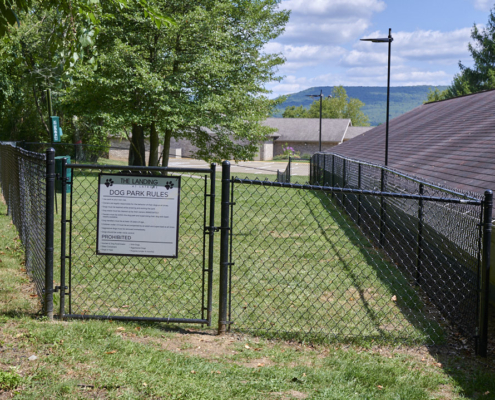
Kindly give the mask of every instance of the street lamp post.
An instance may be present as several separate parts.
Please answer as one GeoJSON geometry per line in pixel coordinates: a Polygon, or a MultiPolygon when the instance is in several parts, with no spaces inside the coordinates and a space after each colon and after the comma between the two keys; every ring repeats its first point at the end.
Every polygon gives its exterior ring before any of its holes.
{"type": "MultiPolygon", "coordinates": [[[[323,97],[322,90],[320,90],[320,94],[318,95],[305,95],[308,97],[314,98],[319,97],[320,101],[319,120],[319,152],[323,151],[322,150],[322,103],[323,97]]],[[[329,95],[328,98],[330,98],[333,96],[329,95]]]]}
{"type": "MultiPolygon", "coordinates": [[[[361,41],[370,41],[376,43],[388,43],[388,65],[387,88],[386,122],[385,154],[385,167],[389,166],[388,165],[388,158],[389,136],[389,114],[390,92],[390,76],[391,54],[391,44],[393,40],[391,33],[391,27],[389,30],[389,34],[387,38],[373,38],[361,39],[361,41]]],[[[386,213],[386,203],[384,197],[380,198],[381,207],[380,230],[380,243],[382,247],[385,245],[386,213]]],[[[386,184],[385,183],[385,169],[382,168],[381,173],[381,191],[384,192],[386,184]]]]}
{"type": "Polygon", "coordinates": [[[391,56],[391,44],[393,40],[391,33],[391,27],[389,30],[389,34],[387,38],[371,38],[361,39],[361,41],[370,41],[376,43],[388,43],[388,66],[387,89],[387,94],[386,117],[386,133],[385,154],[385,166],[388,166],[388,155],[389,133],[389,114],[390,92],[390,78],[391,56]]]}

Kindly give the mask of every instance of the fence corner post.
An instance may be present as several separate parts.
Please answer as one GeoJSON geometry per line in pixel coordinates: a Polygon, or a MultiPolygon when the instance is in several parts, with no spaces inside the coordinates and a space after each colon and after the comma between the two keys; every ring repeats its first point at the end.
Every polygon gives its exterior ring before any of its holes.
{"type": "Polygon", "coordinates": [[[220,249],[220,264],[219,297],[219,311],[218,334],[222,335],[226,333],[227,324],[228,294],[229,262],[230,210],[230,186],[231,182],[230,177],[230,162],[225,160],[222,164],[222,183],[221,206],[221,224],[220,228],[221,232],[220,249]]]}
{"type": "Polygon", "coordinates": [[[486,190],[483,205],[483,250],[482,259],[480,305],[479,326],[479,334],[478,347],[476,353],[482,357],[487,357],[488,333],[488,310],[490,283],[490,253],[492,225],[493,192],[490,190],[486,190]]]}
{"type": "Polygon", "coordinates": [[[54,211],[55,189],[55,151],[53,148],[49,148],[46,152],[46,197],[45,220],[46,237],[45,242],[45,277],[44,300],[44,309],[45,315],[49,320],[53,320],[53,265],[54,243],[54,211]]]}

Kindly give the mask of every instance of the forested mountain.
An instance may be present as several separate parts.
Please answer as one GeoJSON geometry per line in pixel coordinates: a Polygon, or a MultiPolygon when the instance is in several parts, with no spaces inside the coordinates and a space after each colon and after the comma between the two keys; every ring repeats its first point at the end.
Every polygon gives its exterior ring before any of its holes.
{"type": "MultiPolygon", "coordinates": [[[[371,127],[385,122],[386,114],[386,107],[387,87],[343,86],[350,98],[356,98],[362,101],[365,105],[361,110],[368,116],[371,127]]],[[[390,117],[393,118],[403,114],[422,104],[427,98],[427,94],[430,88],[433,90],[437,88],[441,91],[446,89],[446,86],[425,86],[407,86],[391,87],[390,94],[390,117]]],[[[315,87],[296,93],[289,95],[286,101],[277,107],[273,117],[282,117],[283,110],[288,106],[298,106],[302,105],[308,109],[314,99],[305,95],[314,94],[319,94],[323,89],[323,95],[328,96],[332,91],[333,87],[329,86],[315,87]]]]}

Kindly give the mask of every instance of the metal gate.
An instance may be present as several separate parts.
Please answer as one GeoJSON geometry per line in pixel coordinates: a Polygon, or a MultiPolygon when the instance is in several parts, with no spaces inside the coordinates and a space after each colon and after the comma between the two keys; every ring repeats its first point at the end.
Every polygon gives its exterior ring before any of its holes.
{"type": "Polygon", "coordinates": [[[491,230],[492,193],[488,190],[484,201],[452,195],[431,195],[376,191],[315,185],[306,185],[232,178],[224,166],[222,177],[222,238],[220,276],[220,330],[232,329],[292,340],[333,341],[358,341],[366,338],[374,342],[425,343],[442,343],[447,337],[446,325],[453,323],[476,348],[478,354],[486,356],[489,254],[491,230]],[[452,228],[462,224],[464,234],[462,238],[452,235],[452,228]],[[379,208],[387,200],[387,220],[383,218],[379,208]]]}
{"type": "Polygon", "coordinates": [[[211,324],[212,297],[213,249],[214,234],[215,164],[208,168],[190,168],[126,167],[69,164],[63,159],[60,180],[60,189],[62,193],[61,257],[60,286],[54,290],[60,290],[60,317],[65,318],[155,321],[164,322],[211,324]],[[97,241],[98,175],[103,174],[139,174],[143,177],[181,177],[178,246],[176,258],[110,255],[97,254],[96,247],[97,241]]]}

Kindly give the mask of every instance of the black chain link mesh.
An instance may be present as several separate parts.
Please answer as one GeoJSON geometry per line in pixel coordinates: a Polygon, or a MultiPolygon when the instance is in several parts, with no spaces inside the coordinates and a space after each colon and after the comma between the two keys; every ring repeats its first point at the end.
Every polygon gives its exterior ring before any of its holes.
{"type": "MultiPolygon", "coordinates": [[[[179,249],[178,258],[160,258],[96,255],[97,222],[98,176],[99,172],[120,174],[121,170],[103,170],[92,168],[74,168],[72,177],[70,249],[71,261],[69,276],[70,293],[68,314],[95,316],[116,316],[149,318],[206,319],[206,295],[204,287],[208,279],[206,260],[208,237],[205,233],[205,216],[210,208],[205,194],[210,181],[207,175],[201,176],[197,174],[181,174],[181,197],[179,221],[179,249]]],[[[143,167],[142,174],[150,174],[143,167]]],[[[168,176],[178,176],[174,172],[168,176]]],[[[133,170],[133,174],[141,172],[133,170]]]]}
{"type": "Polygon", "coordinates": [[[25,263],[28,274],[34,282],[38,296],[41,300],[45,283],[45,265],[46,213],[45,209],[46,203],[46,154],[32,153],[16,147],[8,143],[0,143],[0,180],[2,193],[7,205],[8,213],[12,218],[13,223],[19,234],[25,253],[25,263]]]}
{"type": "MultiPolygon", "coordinates": [[[[468,339],[477,336],[479,299],[478,293],[481,246],[481,206],[405,199],[398,196],[389,198],[351,194],[335,194],[334,202],[338,207],[366,237],[374,247],[379,248],[397,267],[401,274],[424,293],[426,302],[431,302],[439,312],[442,319],[455,324],[468,339]]],[[[399,173],[368,164],[355,161],[333,154],[316,154],[311,161],[311,183],[335,187],[379,191],[403,194],[413,194],[443,198],[476,199],[481,202],[481,194],[455,192],[399,173]]]]}
{"type": "Polygon", "coordinates": [[[96,163],[100,157],[108,158],[110,146],[108,145],[91,145],[83,144],[61,143],[47,143],[33,142],[17,141],[17,146],[33,152],[44,152],[50,148],[54,148],[57,155],[70,157],[72,162],[78,161],[81,162],[87,162],[96,163]]]}

